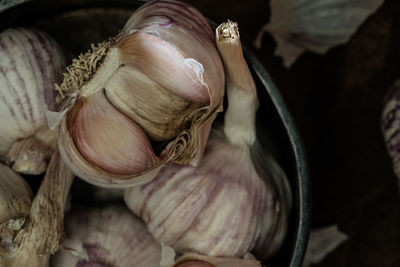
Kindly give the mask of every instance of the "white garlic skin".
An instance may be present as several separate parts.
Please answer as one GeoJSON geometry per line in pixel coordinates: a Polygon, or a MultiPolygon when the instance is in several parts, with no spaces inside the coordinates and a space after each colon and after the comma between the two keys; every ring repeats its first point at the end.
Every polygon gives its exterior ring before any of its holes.
{"type": "MultiPolygon", "coordinates": [[[[276,232],[276,215],[280,216],[275,199],[276,195],[272,187],[266,185],[265,181],[260,178],[254,167],[248,150],[227,144],[224,140],[219,137],[212,136],[209,140],[204,156],[197,167],[172,164],[165,167],[152,182],[142,186],[130,188],[125,191],[125,201],[128,207],[145,221],[149,230],[157,241],[172,247],[179,253],[193,252],[205,255],[227,257],[240,257],[254,249],[262,253],[274,253],[269,247],[279,247],[283,239],[273,240],[276,232]]],[[[280,226],[286,233],[286,221],[280,226]]]]}
{"type": "Polygon", "coordinates": [[[0,33],[0,123],[0,160],[5,156],[13,143],[17,140],[29,137],[34,134],[39,130],[47,127],[46,113],[46,106],[50,109],[55,109],[55,101],[56,93],[54,89],[54,83],[59,82],[62,78],[62,73],[65,67],[65,61],[63,52],[58,44],[47,34],[41,31],[34,29],[15,28],[6,30],[0,33]]]}
{"type": "Polygon", "coordinates": [[[65,229],[66,235],[61,248],[51,259],[51,266],[58,267],[64,267],[105,266],[135,266],[158,267],[161,257],[161,245],[156,242],[150,234],[141,220],[133,215],[126,207],[115,205],[104,207],[83,207],[72,209],[65,219],[65,229]]]}
{"type": "Polygon", "coordinates": [[[348,42],[351,37],[365,20],[382,5],[383,0],[277,0],[270,0],[271,15],[270,22],[262,28],[255,43],[256,46],[261,47],[261,43],[262,35],[266,32],[271,33],[277,43],[275,54],[282,57],[284,62],[285,67],[290,67],[303,52],[307,50],[321,54],[325,53],[332,47],[348,42]]]}

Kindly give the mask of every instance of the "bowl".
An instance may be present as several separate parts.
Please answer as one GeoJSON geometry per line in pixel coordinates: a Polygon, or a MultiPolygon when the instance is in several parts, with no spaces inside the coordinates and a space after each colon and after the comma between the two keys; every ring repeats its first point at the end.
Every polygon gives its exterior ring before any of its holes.
{"type": "MultiPolygon", "coordinates": [[[[263,66],[252,54],[248,49],[244,48],[244,54],[257,85],[260,107],[257,116],[257,130],[259,139],[264,149],[271,151],[288,176],[293,194],[293,206],[289,220],[289,230],[283,246],[273,258],[263,263],[271,266],[300,267],[305,253],[309,233],[310,213],[310,198],[308,173],[304,149],[294,122],[279,92],[268,73],[263,66]]],[[[49,33],[64,47],[68,49],[74,56],[89,49],[91,43],[97,43],[117,34],[133,11],[146,1],[120,0],[116,1],[86,0],[63,0],[59,1],[37,0],[9,0],[0,2],[0,30],[18,26],[38,28],[49,33]]],[[[84,201],[84,199],[77,197],[76,199],[84,201]]],[[[212,21],[212,26],[217,26],[212,21]]],[[[81,181],[77,183],[85,183],[81,181]]]]}

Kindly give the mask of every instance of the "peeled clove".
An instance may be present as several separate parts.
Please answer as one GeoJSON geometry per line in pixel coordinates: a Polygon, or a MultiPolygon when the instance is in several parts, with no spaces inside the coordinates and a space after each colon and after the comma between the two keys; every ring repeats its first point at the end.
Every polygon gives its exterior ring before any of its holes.
{"type": "Polygon", "coordinates": [[[324,54],[332,47],[346,43],[356,31],[364,21],[382,5],[383,0],[365,0],[361,1],[357,0],[270,0],[271,17],[269,23],[262,28],[255,42],[255,46],[260,48],[262,39],[265,32],[269,32],[274,38],[277,44],[275,54],[283,58],[283,63],[285,67],[290,67],[303,52],[307,50],[315,53],[324,54]]]}
{"type": "Polygon", "coordinates": [[[56,132],[50,131],[47,125],[46,114],[47,108],[54,109],[56,104],[56,95],[53,88],[53,84],[60,81],[65,64],[64,53],[56,41],[47,34],[35,29],[16,28],[6,30],[0,33],[0,83],[2,104],[0,106],[0,125],[0,160],[11,166],[17,172],[28,174],[39,174],[44,172],[48,162],[56,146],[56,132]]]}
{"type": "Polygon", "coordinates": [[[108,41],[92,46],[91,51],[79,56],[67,69],[63,82],[57,88],[62,109],[57,113],[52,113],[51,123],[55,127],[60,122],[59,147],[63,158],[76,175],[93,184],[105,187],[122,187],[142,184],[151,180],[165,163],[173,161],[182,164],[196,164],[203,153],[212,123],[217,113],[221,111],[225,84],[223,67],[215,45],[215,40],[210,26],[207,21],[197,10],[185,3],[175,0],[151,1],[137,10],[127,22],[120,34],[108,41]]]}
{"type": "MultiPolygon", "coordinates": [[[[74,176],[60,159],[59,155],[56,151],[52,157],[41,185],[30,206],[29,198],[24,198],[20,203],[21,210],[26,210],[21,214],[7,218],[9,220],[1,222],[0,229],[0,266],[8,267],[21,266],[39,267],[48,266],[49,256],[54,253],[59,249],[59,245],[63,237],[63,230],[64,210],[67,196],[74,176]]],[[[5,203],[19,203],[10,199],[5,203]]],[[[20,190],[23,190],[25,186],[21,185],[20,190]]]]}
{"type": "Polygon", "coordinates": [[[160,267],[161,251],[161,245],[156,242],[147,230],[141,220],[133,215],[129,210],[122,206],[114,205],[103,207],[79,207],[73,208],[67,215],[65,223],[66,231],[66,239],[62,242],[62,247],[58,253],[51,258],[51,266],[59,267],[82,266],[135,266],[160,267]]]}
{"type": "Polygon", "coordinates": [[[224,62],[227,79],[228,108],[225,114],[224,126],[222,130],[215,130],[209,138],[204,155],[197,166],[170,164],[163,168],[152,182],[125,190],[125,201],[128,207],[145,221],[148,228],[156,240],[175,249],[179,253],[195,253],[218,257],[241,257],[250,251],[254,251],[257,257],[262,259],[272,255],[278,250],[284,239],[287,229],[287,221],[291,203],[290,189],[284,173],[271,157],[270,162],[258,152],[256,139],[255,117],[258,105],[256,86],[243,56],[236,23],[228,22],[217,28],[217,45],[224,62]]]}

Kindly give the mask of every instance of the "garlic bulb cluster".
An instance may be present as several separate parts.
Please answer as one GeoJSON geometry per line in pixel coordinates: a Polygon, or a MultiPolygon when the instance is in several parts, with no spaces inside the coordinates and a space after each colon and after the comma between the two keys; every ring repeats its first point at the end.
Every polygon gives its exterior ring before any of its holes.
{"type": "Polygon", "coordinates": [[[66,237],[62,244],[62,248],[51,258],[51,266],[60,267],[83,266],[136,266],[159,267],[161,258],[161,245],[156,242],[147,230],[143,222],[132,214],[127,208],[115,205],[93,208],[87,207],[73,208],[67,215],[65,223],[66,230],[66,237]]]}
{"type": "Polygon", "coordinates": [[[228,110],[226,111],[223,131],[214,131],[208,141],[204,155],[197,166],[170,164],[163,168],[153,181],[142,186],[130,188],[125,191],[125,201],[128,207],[145,221],[149,230],[157,241],[172,247],[179,253],[193,252],[205,255],[223,257],[241,257],[253,250],[259,258],[268,257],[277,251],[284,239],[287,229],[287,219],[291,204],[290,190],[284,173],[274,161],[260,169],[260,165],[256,164],[258,153],[254,148],[256,144],[255,117],[258,104],[256,87],[243,57],[237,25],[229,21],[217,28],[217,46],[223,59],[227,76],[228,110]]]}
{"type": "Polygon", "coordinates": [[[151,1],[137,10],[128,21],[120,34],[111,40],[92,46],[92,50],[74,60],[68,68],[63,83],[57,87],[62,107],[61,112],[52,114],[51,123],[55,126],[60,122],[59,141],[60,154],[76,175],[93,184],[105,187],[122,187],[136,185],[150,181],[165,163],[172,161],[182,164],[196,164],[203,152],[213,120],[222,108],[225,81],[223,67],[215,45],[215,40],[208,22],[197,10],[185,3],[173,0],[151,1]]]}
{"type": "Polygon", "coordinates": [[[48,266],[49,256],[57,251],[61,240],[63,236],[63,230],[64,210],[67,196],[74,176],[72,174],[61,160],[57,151],[51,159],[44,178],[35,198],[30,202],[32,193],[21,177],[14,173],[2,165],[0,170],[1,188],[0,192],[7,196],[7,200],[4,199],[7,206],[7,217],[1,218],[6,220],[0,222],[0,266],[9,267],[20,266],[39,267],[48,266]],[[3,181],[6,175],[9,181],[3,181]],[[12,213],[9,209],[13,209],[12,213]]]}
{"type": "Polygon", "coordinates": [[[301,54],[306,50],[322,54],[326,53],[332,47],[348,42],[351,37],[365,20],[369,16],[376,11],[383,2],[383,0],[365,0],[361,1],[357,0],[271,0],[270,4],[271,14],[270,22],[263,27],[255,41],[255,45],[260,48],[262,37],[265,32],[269,32],[274,38],[277,43],[275,54],[282,57],[284,62],[285,67],[290,67],[301,54]]]}
{"type": "Polygon", "coordinates": [[[389,154],[392,159],[392,164],[394,172],[398,179],[398,185],[400,190],[400,134],[399,136],[400,128],[400,111],[399,107],[400,97],[400,80],[397,80],[387,93],[384,99],[384,103],[381,118],[381,129],[384,140],[387,150],[389,154]]]}
{"type": "Polygon", "coordinates": [[[50,131],[47,125],[46,114],[47,108],[54,109],[56,104],[53,84],[62,80],[62,73],[65,67],[65,61],[63,52],[55,40],[45,33],[35,29],[14,28],[6,30],[0,33],[0,97],[1,101],[0,108],[0,161],[7,162],[18,172],[30,174],[39,174],[45,171],[47,162],[56,146],[56,132],[50,131]]]}

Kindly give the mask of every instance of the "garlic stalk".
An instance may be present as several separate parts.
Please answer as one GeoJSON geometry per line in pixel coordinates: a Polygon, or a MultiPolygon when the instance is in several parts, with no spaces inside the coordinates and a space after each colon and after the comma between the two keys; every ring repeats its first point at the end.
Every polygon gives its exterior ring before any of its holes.
{"type": "Polygon", "coordinates": [[[82,266],[136,266],[159,267],[161,255],[161,246],[152,237],[141,220],[134,216],[129,210],[124,207],[116,205],[102,207],[86,207],[74,208],[67,214],[65,224],[66,238],[62,244],[62,249],[51,258],[51,266],[59,267],[82,266]]]}
{"type": "Polygon", "coordinates": [[[6,30],[0,33],[0,97],[1,101],[0,110],[0,160],[12,166],[17,172],[29,174],[39,174],[45,171],[47,163],[56,145],[56,132],[50,131],[47,125],[46,114],[47,108],[54,109],[56,105],[53,84],[61,80],[63,70],[65,66],[65,61],[63,52],[55,40],[45,33],[35,29],[16,28],[6,30]]]}
{"type": "Polygon", "coordinates": [[[192,253],[188,253],[178,258],[173,267],[260,267],[262,266],[260,262],[254,259],[227,258],[220,258],[208,256],[200,255],[192,253]]]}
{"type": "Polygon", "coordinates": [[[196,164],[202,155],[212,123],[217,113],[222,110],[222,103],[224,91],[224,74],[222,64],[215,46],[215,40],[208,22],[197,10],[185,3],[173,0],[149,1],[137,10],[128,21],[120,34],[108,41],[92,46],[92,50],[74,60],[68,68],[63,83],[57,87],[62,107],[61,112],[52,114],[51,124],[55,127],[60,121],[59,144],[60,152],[63,158],[76,175],[93,184],[105,187],[122,187],[142,184],[151,180],[165,163],[172,161],[182,164],[196,164]]]}
{"type": "Polygon", "coordinates": [[[365,20],[381,6],[384,0],[365,0],[361,1],[357,0],[270,0],[271,17],[269,23],[262,28],[255,42],[255,46],[260,48],[263,34],[268,31],[274,38],[277,44],[275,54],[282,57],[283,61],[285,67],[290,67],[303,52],[307,50],[315,53],[324,54],[332,47],[348,42],[351,37],[365,20]]]}
{"type": "Polygon", "coordinates": [[[192,252],[205,255],[220,257],[242,257],[249,251],[253,250],[259,258],[263,258],[272,255],[281,246],[287,229],[287,219],[291,204],[290,190],[284,173],[274,161],[268,162],[253,149],[256,143],[255,118],[258,103],[256,87],[243,56],[238,31],[236,24],[229,22],[217,27],[217,45],[223,59],[227,75],[228,108],[226,112],[223,132],[215,131],[210,137],[203,157],[196,167],[171,164],[162,169],[153,181],[144,185],[127,189],[124,196],[127,206],[145,221],[149,230],[156,240],[173,248],[180,253],[192,252]],[[261,168],[257,162],[262,162],[265,166],[261,168]]]}
{"type": "Polygon", "coordinates": [[[0,253],[0,266],[10,267],[15,266],[21,266],[40,267],[48,265],[49,255],[54,253],[58,250],[60,241],[63,237],[63,229],[64,209],[67,196],[74,176],[60,159],[59,155],[56,151],[52,157],[41,185],[34,199],[30,208],[29,214],[25,220],[21,220],[18,216],[2,223],[1,227],[3,231],[1,232],[0,253]]]}

